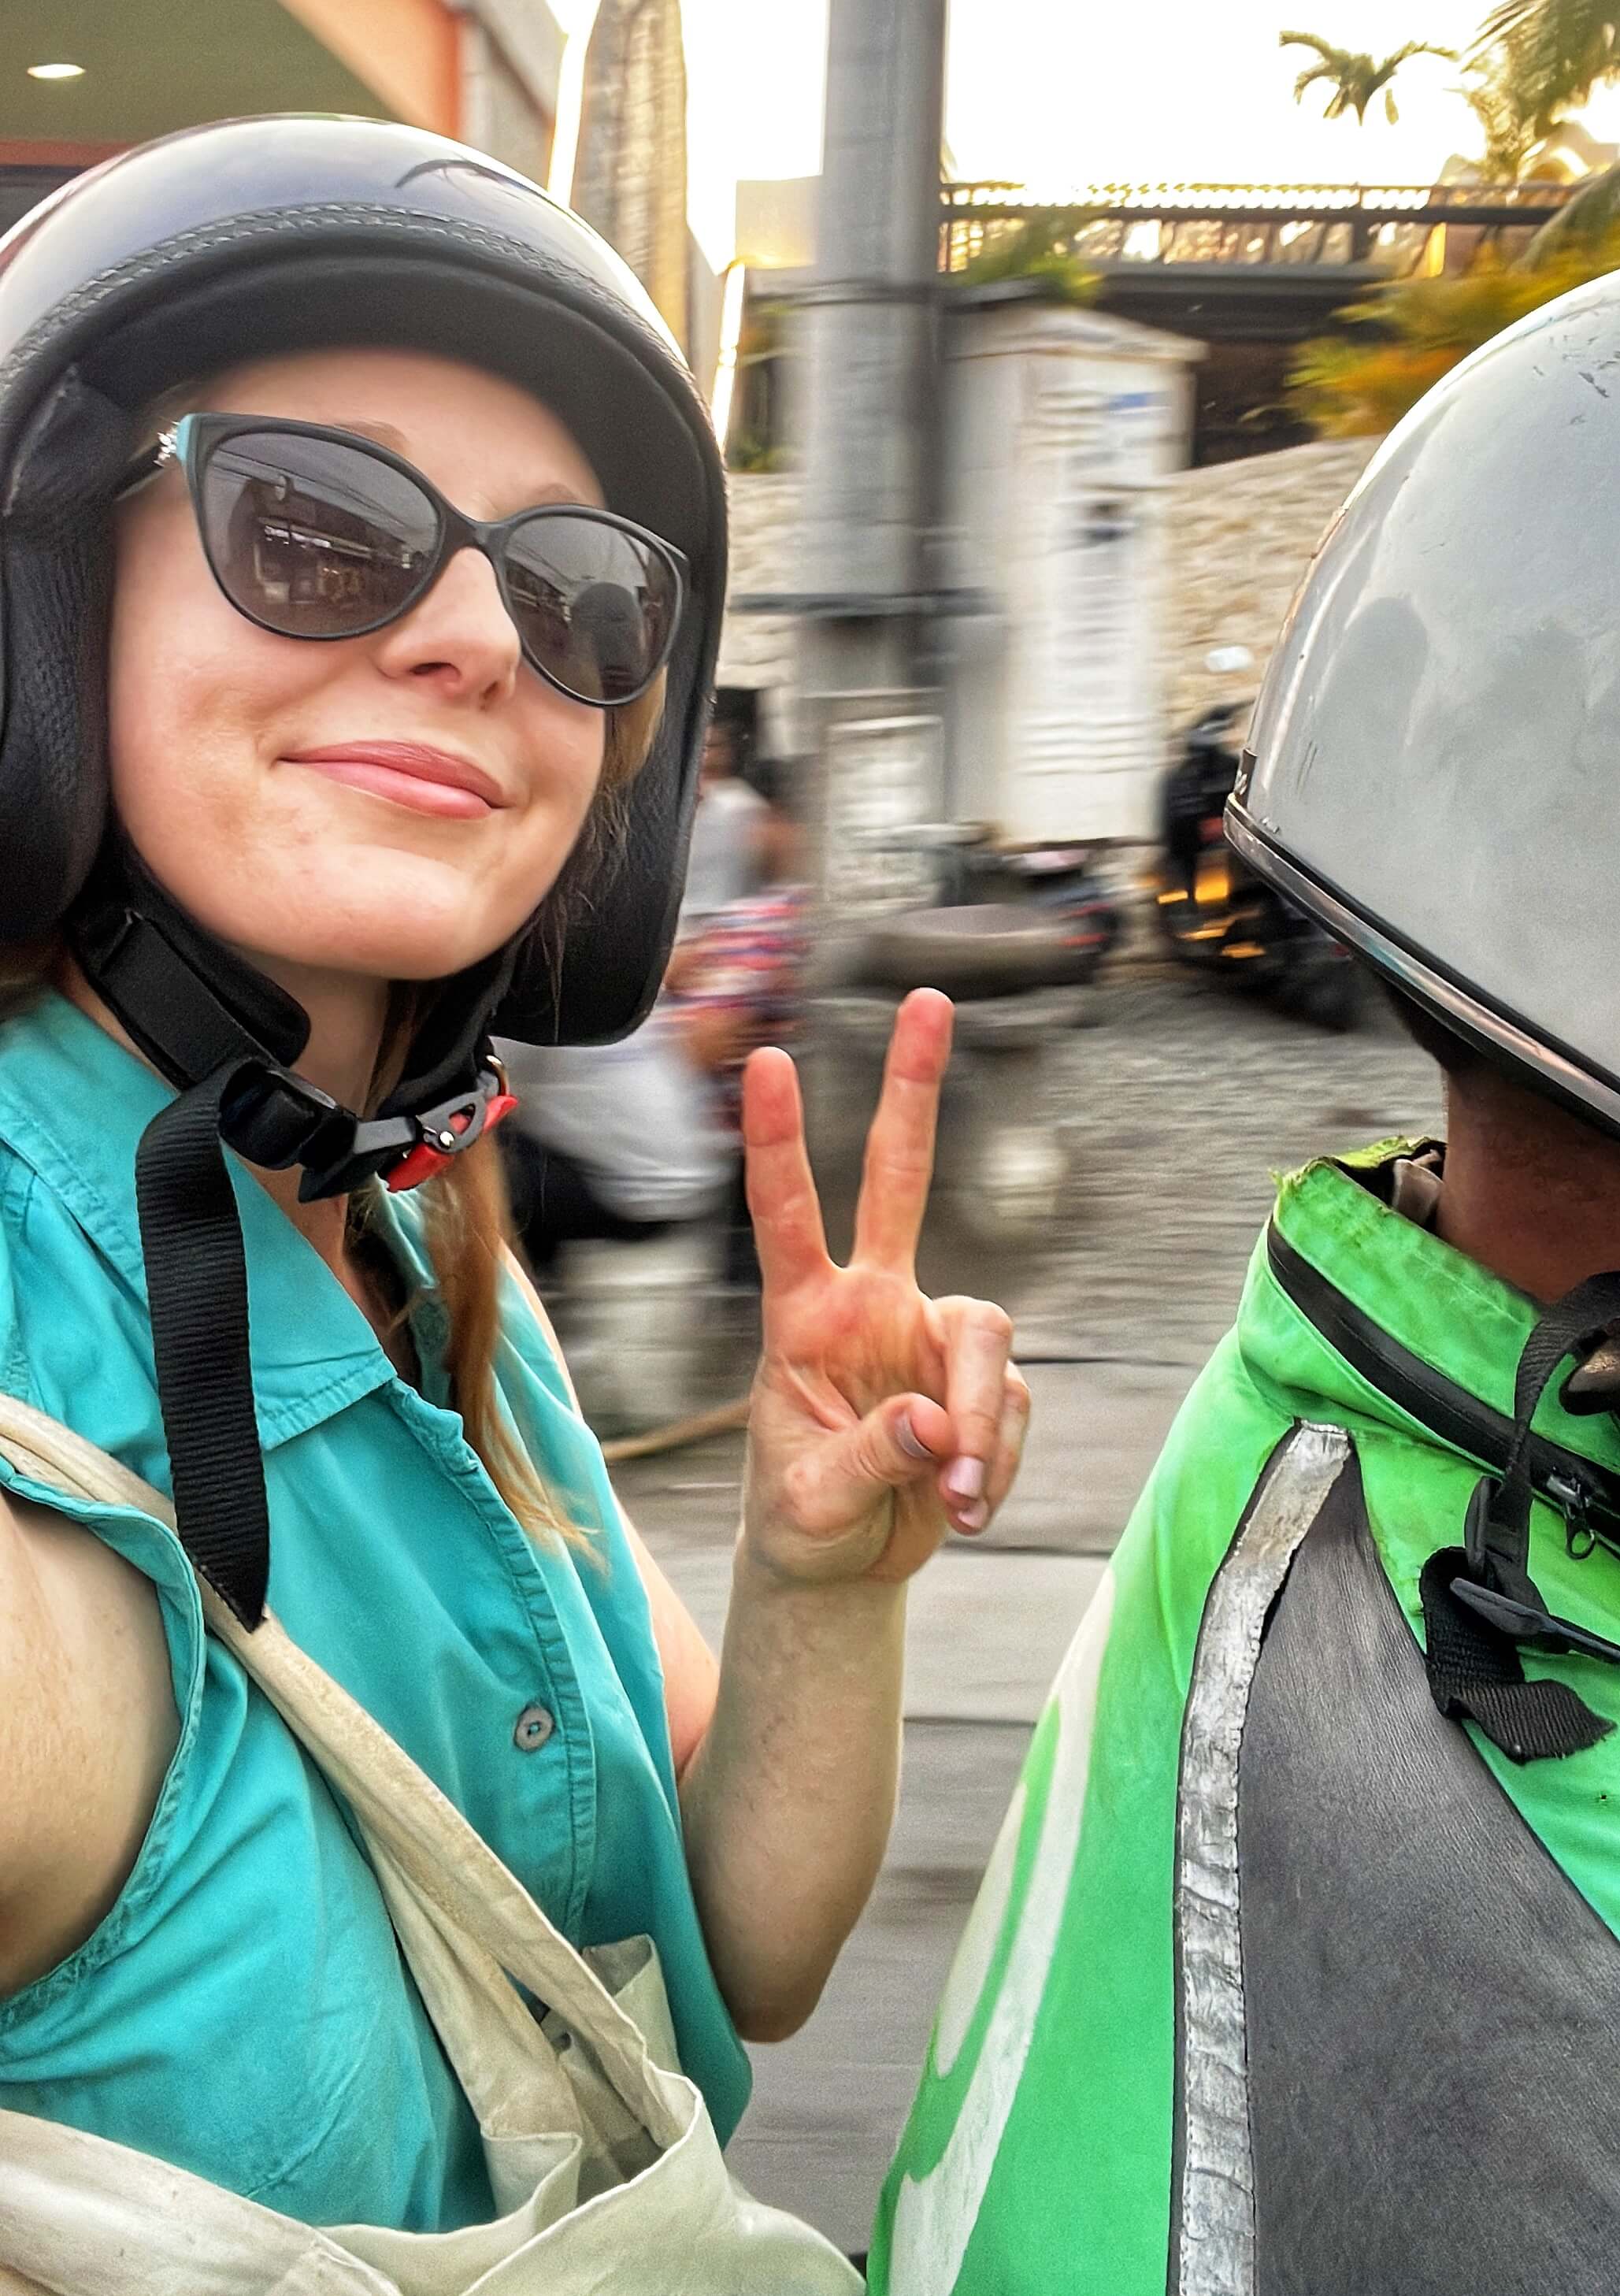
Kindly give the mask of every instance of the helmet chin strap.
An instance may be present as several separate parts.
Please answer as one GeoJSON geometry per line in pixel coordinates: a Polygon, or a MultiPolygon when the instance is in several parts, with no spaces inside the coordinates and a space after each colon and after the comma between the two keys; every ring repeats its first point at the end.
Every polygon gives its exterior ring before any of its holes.
{"type": "Polygon", "coordinates": [[[302,1167],[301,1201],[340,1195],[375,1177],[397,1192],[445,1169],[515,1106],[489,1045],[490,1021],[512,974],[512,947],[433,987],[398,1083],[372,1117],[360,1117],[295,1074],[311,1025],[298,1001],[198,927],[163,891],[123,836],[114,835],[68,923],[69,942],[88,980],[146,1057],[179,1093],[146,1127],[136,1157],[136,1192],[158,1380],[179,1536],[198,1568],[248,1628],[264,1616],[270,1563],[268,1507],[253,1398],[246,1266],[225,1144],[266,1168],[302,1167]]]}
{"type": "Polygon", "coordinates": [[[398,1083],[371,1118],[356,1114],[294,1072],[309,1037],[309,1017],[293,997],[197,925],[167,894],[122,834],[115,834],[68,922],[69,940],[86,977],[150,1062],[183,1093],[233,1063],[240,1073],[221,1111],[221,1136],[249,1160],[274,1170],[302,1166],[301,1201],[345,1193],[374,1175],[397,1192],[433,1175],[509,1112],[513,1104],[489,1046],[489,1022],[511,979],[516,953],[511,947],[432,988],[398,1083]]]}

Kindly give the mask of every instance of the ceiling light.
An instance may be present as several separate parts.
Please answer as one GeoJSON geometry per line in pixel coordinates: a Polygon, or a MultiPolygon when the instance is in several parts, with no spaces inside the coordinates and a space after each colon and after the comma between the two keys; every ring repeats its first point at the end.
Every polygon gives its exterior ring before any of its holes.
{"type": "Polygon", "coordinates": [[[40,80],[55,81],[72,79],[83,76],[84,67],[70,62],[47,62],[28,67],[29,76],[40,80]]]}

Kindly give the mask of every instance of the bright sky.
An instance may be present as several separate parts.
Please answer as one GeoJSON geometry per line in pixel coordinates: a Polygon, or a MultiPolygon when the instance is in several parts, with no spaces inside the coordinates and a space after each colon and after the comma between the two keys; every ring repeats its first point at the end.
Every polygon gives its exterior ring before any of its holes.
{"type": "MultiPolygon", "coordinates": [[[[1430,182],[1450,153],[1475,149],[1474,118],[1454,93],[1460,69],[1437,59],[1414,58],[1397,76],[1398,127],[1389,127],[1376,102],[1363,131],[1352,119],[1323,122],[1324,89],[1296,107],[1290,91],[1308,53],[1278,47],[1280,29],[1300,29],[1379,57],[1412,38],[1466,50],[1490,0],[1162,0],[1135,6],[1076,7],[1060,0],[953,0],[945,135],[962,176],[1006,176],[1035,185],[1131,180],[1430,182]]],[[[690,207],[694,231],[716,266],[732,254],[736,180],[812,174],[820,168],[827,0],[682,0],[688,71],[690,207]]],[[[1620,86],[1600,94],[1584,122],[1601,141],[1620,141],[1620,86]]],[[[550,0],[565,31],[588,29],[596,0],[550,0]]]]}

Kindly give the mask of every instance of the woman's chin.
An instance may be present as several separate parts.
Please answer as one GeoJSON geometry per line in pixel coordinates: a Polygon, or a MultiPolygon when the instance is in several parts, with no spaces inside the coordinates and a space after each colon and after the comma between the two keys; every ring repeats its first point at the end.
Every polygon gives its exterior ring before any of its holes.
{"type": "Polygon", "coordinates": [[[331,980],[348,976],[368,981],[429,981],[457,973],[489,956],[512,936],[509,931],[478,933],[459,920],[454,928],[438,929],[428,920],[407,931],[393,917],[371,931],[356,931],[351,926],[325,934],[307,930],[296,936],[268,936],[234,944],[261,970],[281,979],[295,972],[331,980]]]}
{"type": "Polygon", "coordinates": [[[437,872],[412,873],[405,882],[379,872],[365,886],[364,902],[356,901],[354,885],[331,889],[327,898],[307,883],[289,890],[285,901],[233,901],[217,887],[208,902],[191,908],[200,923],[275,977],[291,971],[330,977],[348,974],[371,980],[430,980],[456,973],[490,955],[521,930],[534,906],[492,902],[487,887],[444,882],[437,872]]]}

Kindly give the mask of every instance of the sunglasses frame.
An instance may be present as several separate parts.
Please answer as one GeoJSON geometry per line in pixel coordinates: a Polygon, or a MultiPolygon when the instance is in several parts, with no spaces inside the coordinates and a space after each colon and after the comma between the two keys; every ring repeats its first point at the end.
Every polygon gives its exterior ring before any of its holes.
{"type": "Polygon", "coordinates": [[[127,472],[114,498],[119,499],[142,487],[172,463],[184,472],[204,557],[217,587],[235,611],[267,633],[299,643],[334,643],[367,636],[405,618],[426,597],[453,557],[470,546],[486,557],[494,570],[502,604],[517,634],[524,660],[552,689],[584,706],[603,709],[621,708],[642,698],[667,665],[684,616],[690,592],[690,562],[676,547],[634,521],[589,504],[536,504],[495,521],[479,521],[460,512],[413,464],[372,439],[334,426],[283,418],[192,412],[168,429],[127,472]],[[201,486],[211,456],[232,439],[244,435],[291,436],[334,441],[393,470],[416,488],[436,514],[439,534],[421,578],[406,599],[392,611],[349,629],[328,632],[286,631],[245,605],[228,589],[210,546],[201,486]],[[505,544],[516,530],[537,521],[581,520],[626,534],[655,554],[668,568],[674,585],[674,604],[664,641],[645,678],[632,692],[605,699],[576,693],[532,651],[511,598],[504,559],[505,544]]]}

